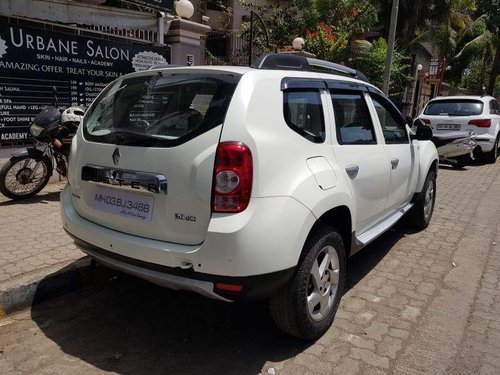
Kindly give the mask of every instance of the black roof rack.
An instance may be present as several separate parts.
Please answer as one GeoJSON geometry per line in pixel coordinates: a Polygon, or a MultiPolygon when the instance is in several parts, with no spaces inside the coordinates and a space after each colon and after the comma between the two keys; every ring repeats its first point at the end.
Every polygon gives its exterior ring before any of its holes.
{"type": "Polygon", "coordinates": [[[304,56],[299,56],[290,54],[269,53],[260,56],[257,60],[252,63],[251,67],[257,69],[284,70],[292,70],[307,71],[311,71],[309,64],[307,60],[304,56]]]}
{"type": "Polygon", "coordinates": [[[289,54],[271,53],[260,56],[251,66],[252,68],[259,69],[289,70],[308,71],[335,74],[337,74],[359,79],[368,83],[367,77],[360,71],[338,64],[322,60],[299,55],[289,54]]]}

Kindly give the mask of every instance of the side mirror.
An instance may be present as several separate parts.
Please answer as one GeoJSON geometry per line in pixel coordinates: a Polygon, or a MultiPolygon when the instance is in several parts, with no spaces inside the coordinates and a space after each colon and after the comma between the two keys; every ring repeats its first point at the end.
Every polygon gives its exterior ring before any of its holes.
{"type": "Polygon", "coordinates": [[[416,133],[415,138],[418,140],[423,140],[421,141],[428,140],[432,140],[433,134],[432,128],[428,126],[424,125],[419,121],[416,124],[416,133]]]}

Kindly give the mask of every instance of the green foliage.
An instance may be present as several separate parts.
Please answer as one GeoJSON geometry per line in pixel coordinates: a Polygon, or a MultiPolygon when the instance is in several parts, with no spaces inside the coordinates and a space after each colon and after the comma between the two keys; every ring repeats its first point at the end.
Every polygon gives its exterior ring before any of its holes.
{"type": "Polygon", "coordinates": [[[239,0],[241,4],[258,13],[263,19],[269,33],[271,43],[277,46],[279,50],[290,49],[293,39],[299,36],[305,37],[309,40],[307,48],[314,48],[313,52],[319,57],[338,56],[337,50],[345,48],[344,40],[348,40],[353,34],[367,30],[377,22],[377,10],[372,6],[370,1],[348,0],[313,0],[305,1],[297,0],[283,1],[277,0],[264,5],[258,5],[255,1],[239,0]],[[336,35],[338,46],[333,46],[334,41],[329,38],[327,28],[331,28],[332,34],[336,35]],[[314,41],[312,35],[315,31],[321,39],[314,41]],[[309,35],[305,34],[309,30],[309,35]]]}
{"type": "MultiPolygon", "coordinates": [[[[359,54],[351,59],[352,65],[365,74],[372,84],[382,89],[383,85],[383,77],[387,52],[387,42],[382,38],[373,42],[371,48],[359,51],[359,54]]],[[[391,70],[391,76],[389,88],[389,92],[391,96],[400,96],[403,92],[405,87],[413,78],[406,74],[409,67],[404,61],[404,55],[396,49],[393,55],[393,60],[391,70]]]]}
{"type": "MultiPolygon", "coordinates": [[[[267,30],[271,44],[276,46],[278,50],[285,49],[290,46],[294,38],[304,34],[305,30],[305,26],[304,19],[301,15],[302,1],[298,0],[268,2],[270,4],[260,5],[253,1],[245,0],[238,0],[242,5],[252,10],[261,16],[267,30]]],[[[267,48],[261,40],[262,36],[257,36],[263,33],[263,28],[261,24],[255,20],[256,33],[257,37],[255,41],[258,45],[262,44],[262,48],[267,48]]],[[[245,34],[248,32],[249,24],[247,21],[242,28],[245,34]]]]}
{"type": "Polygon", "coordinates": [[[482,58],[475,58],[470,62],[465,70],[464,70],[461,81],[461,86],[470,90],[474,94],[478,95],[483,94],[483,87],[487,87],[488,81],[489,76],[485,70],[485,64],[482,58]]]}
{"type": "Polygon", "coordinates": [[[316,31],[306,30],[305,45],[307,51],[313,53],[320,59],[331,61],[341,61],[345,58],[345,54],[347,48],[350,35],[346,32],[339,32],[335,33],[331,27],[322,22],[317,25],[316,31]]]}
{"type": "Polygon", "coordinates": [[[373,5],[373,1],[347,0],[311,0],[302,3],[302,7],[306,28],[314,30],[322,22],[331,26],[337,31],[341,31],[353,34],[366,31],[376,24],[377,20],[377,13],[378,9],[373,5]]]}

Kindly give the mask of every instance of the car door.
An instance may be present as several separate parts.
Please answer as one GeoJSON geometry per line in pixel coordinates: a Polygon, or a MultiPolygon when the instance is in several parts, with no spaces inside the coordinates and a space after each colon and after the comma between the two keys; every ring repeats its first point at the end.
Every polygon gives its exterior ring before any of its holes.
{"type": "Polygon", "coordinates": [[[386,210],[386,214],[390,214],[409,201],[412,197],[415,189],[417,172],[416,169],[416,160],[415,149],[410,141],[408,130],[404,120],[402,116],[393,104],[385,97],[377,93],[370,92],[372,115],[382,131],[384,148],[390,164],[390,181],[387,198],[386,210]]]}
{"type": "Polygon", "coordinates": [[[354,229],[357,235],[361,234],[377,223],[385,211],[390,178],[389,162],[385,151],[383,142],[377,137],[375,129],[367,104],[368,93],[365,86],[350,83],[328,82],[334,117],[334,138],[333,147],[336,160],[343,171],[350,188],[354,204],[354,229]]]}

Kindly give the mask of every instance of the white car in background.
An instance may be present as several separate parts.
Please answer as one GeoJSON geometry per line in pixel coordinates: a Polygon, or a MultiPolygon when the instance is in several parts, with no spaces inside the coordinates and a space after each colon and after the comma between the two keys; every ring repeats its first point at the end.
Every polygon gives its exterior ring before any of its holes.
{"type": "Polygon", "coordinates": [[[438,133],[464,131],[473,131],[477,136],[475,139],[478,145],[475,151],[476,156],[481,155],[488,163],[495,163],[498,156],[499,149],[500,129],[500,108],[499,104],[495,98],[491,96],[444,96],[435,98],[429,101],[420,115],[419,118],[423,123],[432,127],[434,133],[438,133]]]}

